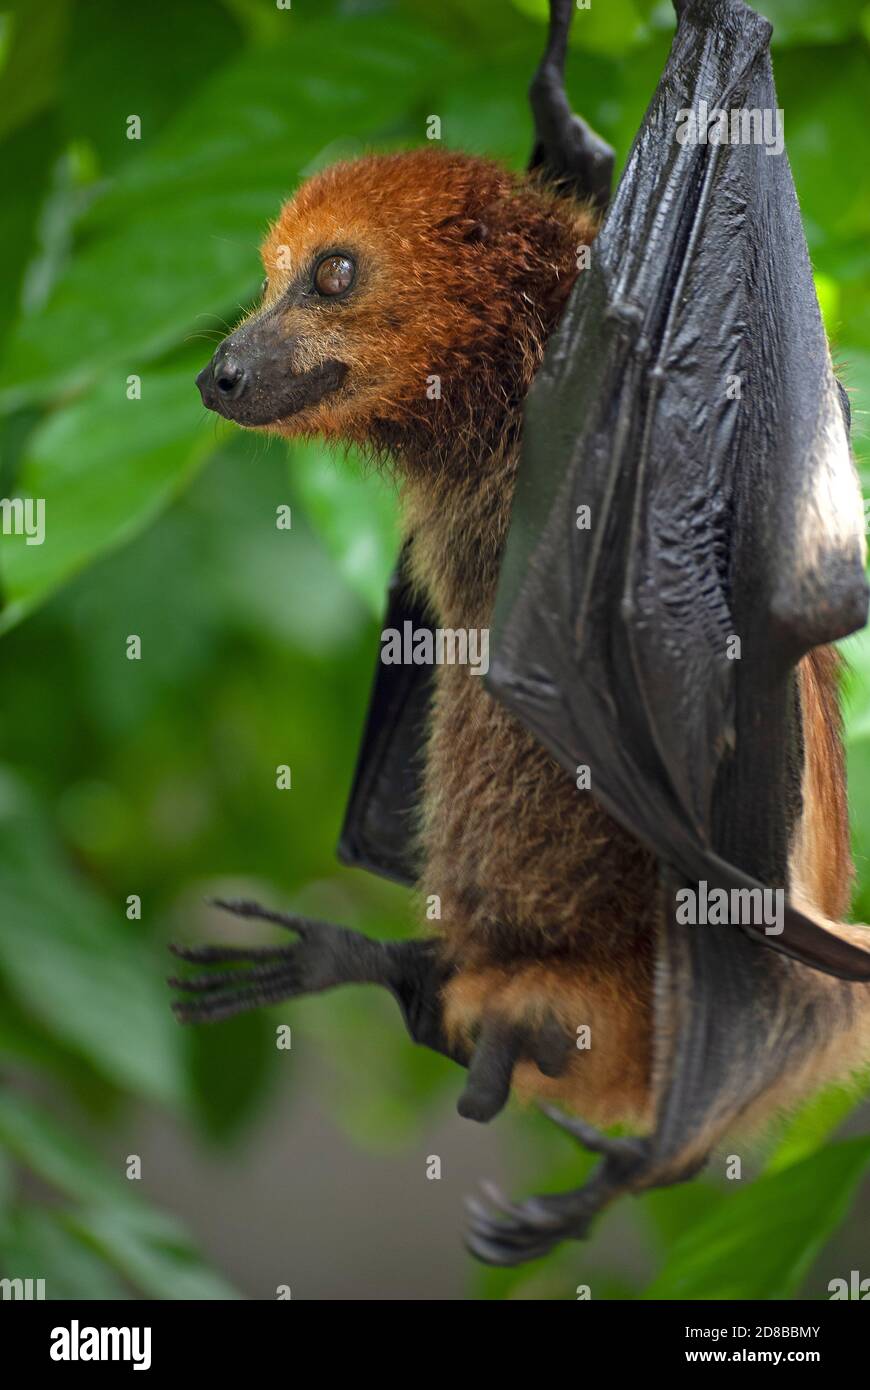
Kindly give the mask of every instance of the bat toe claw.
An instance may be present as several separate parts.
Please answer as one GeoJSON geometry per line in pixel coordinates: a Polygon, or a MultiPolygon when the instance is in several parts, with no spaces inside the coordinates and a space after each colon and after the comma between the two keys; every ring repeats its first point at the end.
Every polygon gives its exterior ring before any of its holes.
{"type": "Polygon", "coordinates": [[[465,1231],[464,1242],[468,1250],[478,1259],[487,1264],[498,1266],[512,1266],[546,1256],[560,1239],[551,1235],[545,1237],[531,1231],[509,1232],[499,1223],[483,1221],[469,1223],[465,1231]]]}
{"type": "Polygon", "coordinates": [[[211,905],[243,918],[274,922],[293,932],[300,939],[292,946],[169,945],[170,954],[183,961],[206,966],[227,965],[233,968],[186,977],[170,976],[169,985],[191,997],[172,1002],[174,1015],[182,1024],[220,1021],[240,1013],[296,997],[318,987],[319,980],[314,959],[318,941],[332,930],[328,925],[277,912],[245,899],[233,900],[216,898],[209,901],[211,905]]]}
{"type": "Polygon", "coordinates": [[[227,899],[216,897],[207,900],[208,904],[230,914],[244,919],[265,921],[278,925],[303,937],[315,929],[324,925],[296,915],[284,913],[268,908],[252,900],[244,899],[227,899]]]}
{"type": "Polygon", "coordinates": [[[641,1138],[609,1137],[578,1117],[568,1115],[553,1105],[545,1104],[540,1107],[544,1114],[591,1152],[600,1154],[609,1160],[613,1166],[630,1170],[642,1162],[647,1148],[646,1141],[641,1138]]]}
{"type": "Polygon", "coordinates": [[[466,1246],[475,1257],[486,1263],[497,1265],[512,1265],[543,1257],[558,1243],[572,1234],[572,1229],[557,1205],[559,1198],[533,1197],[521,1203],[511,1203],[493,1183],[483,1183],[482,1188],[486,1202],[472,1196],[465,1200],[469,1218],[465,1238],[466,1246]]]}
{"type": "Polygon", "coordinates": [[[484,1181],[481,1185],[483,1192],[490,1204],[508,1220],[505,1225],[510,1225],[514,1229],[529,1227],[539,1231],[554,1229],[560,1225],[560,1216],[547,1206],[545,1198],[533,1197],[522,1203],[512,1203],[494,1183],[484,1181]]]}
{"type": "Polygon", "coordinates": [[[504,1248],[497,1239],[489,1239],[470,1229],[465,1232],[464,1241],[466,1249],[477,1259],[481,1262],[493,1266],[502,1267],[520,1263],[524,1257],[516,1258],[515,1253],[504,1248]]]}
{"type": "Polygon", "coordinates": [[[219,1021],[260,1006],[281,1002],[304,992],[296,947],[284,948],[255,948],[250,952],[240,948],[203,946],[187,948],[172,948],[174,954],[185,960],[200,963],[231,963],[239,968],[212,971],[188,977],[171,976],[167,984],[190,997],[172,1001],[171,1008],[180,1023],[194,1023],[219,1021]]]}

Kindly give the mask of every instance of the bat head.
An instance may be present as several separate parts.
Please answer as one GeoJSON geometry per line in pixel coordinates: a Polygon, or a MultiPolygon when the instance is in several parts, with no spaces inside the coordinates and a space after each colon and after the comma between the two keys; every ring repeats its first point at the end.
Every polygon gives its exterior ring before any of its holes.
{"type": "Polygon", "coordinates": [[[241,425],[285,436],[320,435],[400,456],[449,452],[451,440],[480,437],[504,427],[506,414],[521,402],[582,260],[579,248],[593,237],[593,217],[567,198],[558,198],[531,179],[514,176],[494,163],[458,154],[424,150],[336,164],[308,180],[282,209],[261,250],[266,276],[261,304],[223,342],[197,380],[205,405],[241,425]]]}

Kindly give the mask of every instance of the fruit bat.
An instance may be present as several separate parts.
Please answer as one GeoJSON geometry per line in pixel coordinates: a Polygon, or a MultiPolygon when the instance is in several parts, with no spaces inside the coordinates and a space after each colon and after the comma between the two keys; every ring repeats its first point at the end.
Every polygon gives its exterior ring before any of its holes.
{"type": "Polygon", "coordinates": [[[536,138],[527,178],[513,182],[482,160],[413,154],[337,167],[301,189],[267,239],[265,303],[222,344],[198,380],[205,404],[246,427],[351,440],[396,463],[407,535],[388,598],[385,632],[492,624],[488,674],[429,664],[379,662],[340,846],[342,860],[436,893],[444,912],[439,935],[391,943],[244,902],[222,904],[237,915],[275,922],[295,934],[290,947],[174,947],[183,960],[233,967],[176,980],[182,1021],[206,1021],[351,981],[377,983],[394,994],[412,1038],[469,1068],[458,1111],[482,1122],[499,1112],[512,1089],[531,1098],[600,1160],[583,1188],[512,1204],[493,1188],[470,1203],[467,1245],[482,1260],[505,1265],[540,1256],[566,1237],[580,1238],[614,1198],[691,1178],[725,1134],[748,1126],[870,1058],[867,931],[843,924],[850,870],[833,643],[867,620],[862,506],[849,450],[848,404],[832,370],[781,129],[769,55],[770,25],[738,0],[681,2],[671,54],[611,199],[612,151],[568,106],[563,77],[571,0],[553,0],[547,47],[530,91],[536,138]],[[423,380],[445,386],[434,404],[423,380]],[[613,1122],[637,1132],[610,1137],[613,1122]]]}

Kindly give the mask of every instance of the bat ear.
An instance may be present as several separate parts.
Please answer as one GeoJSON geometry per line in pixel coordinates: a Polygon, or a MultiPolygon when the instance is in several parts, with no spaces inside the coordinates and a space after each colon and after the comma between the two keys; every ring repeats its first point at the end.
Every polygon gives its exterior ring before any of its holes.
{"type": "Polygon", "coordinates": [[[573,12],[573,0],[550,0],[550,18],[547,46],[529,89],[529,97],[535,125],[535,143],[529,165],[529,171],[536,170],[559,189],[576,197],[591,199],[600,212],[605,210],[611,195],[615,151],[572,111],[564,88],[564,71],[569,29],[573,12]]]}
{"type": "Polygon", "coordinates": [[[460,214],[456,214],[444,218],[434,225],[436,231],[448,231],[457,235],[461,241],[471,244],[478,244],[484,242],[489,238],[490,232],[488,224],[478,218],[460,214]]]}
{"type": "Polygon", "coordinates": [[[471,223],[465,231],[463,239],[468,243],[473,244],[481,243],[487,240],[489,236],[489,229],[486,223],[478,220],[471,223]]]}

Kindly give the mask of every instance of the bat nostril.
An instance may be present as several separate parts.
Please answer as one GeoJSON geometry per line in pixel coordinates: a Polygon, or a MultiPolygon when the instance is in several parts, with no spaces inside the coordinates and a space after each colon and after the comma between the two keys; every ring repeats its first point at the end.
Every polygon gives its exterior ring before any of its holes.
{"type": "Polygon", "coordinates": [[[247,379],[247,373],[236,361],[226,360],[219,367],[215,374],[215,386],[222,397],[226,399],[235,399],[241,394],[245,387],[247,379]]]}

